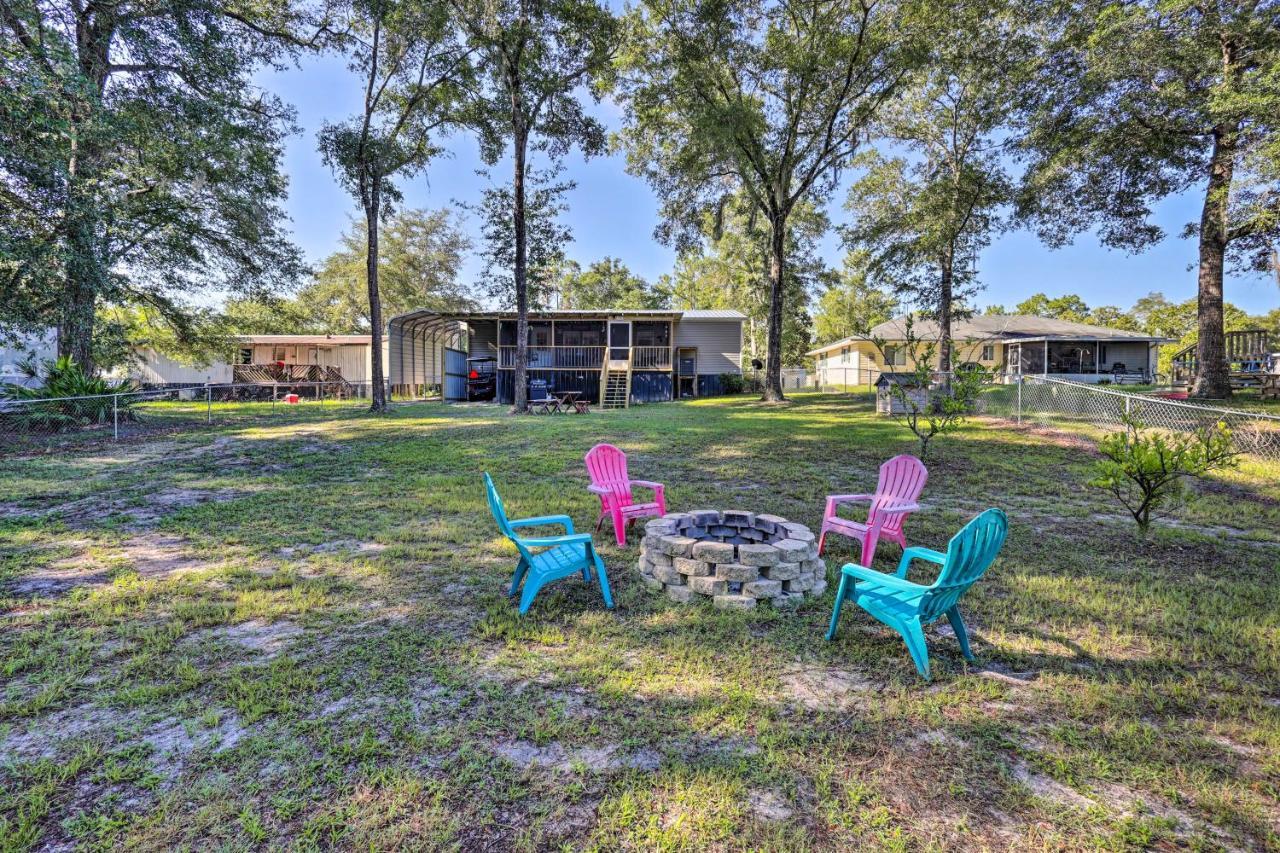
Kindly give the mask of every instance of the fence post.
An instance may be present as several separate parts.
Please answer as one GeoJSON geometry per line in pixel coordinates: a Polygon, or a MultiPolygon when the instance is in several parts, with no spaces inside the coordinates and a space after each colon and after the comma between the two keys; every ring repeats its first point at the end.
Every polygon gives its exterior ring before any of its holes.
{"type": "Polygon", "coordinates": [[[1130,415],[1131,407],[1131,398],[1127,394],[1124,399],[1124,411],[1126,416],[1130,415]]]}
{"type": "Polygon", "coordinates": [[[1017,376],[1016,411],[1016,422],[1021,425],[1022,422],[1022,395],[1023,379],[1022,375],[1017,376]]]}
{"type": "Polygon", "coordinates": [[[118,401],[119,395],[113,395],[113,439],[117,441],[119,437],[118,408],[118,401]]]}
{"type": "Polygon", "coordinates": [[[207,419],[207,423],[212,424],[211,396],[211,385],[206,384],[207,419]]]}

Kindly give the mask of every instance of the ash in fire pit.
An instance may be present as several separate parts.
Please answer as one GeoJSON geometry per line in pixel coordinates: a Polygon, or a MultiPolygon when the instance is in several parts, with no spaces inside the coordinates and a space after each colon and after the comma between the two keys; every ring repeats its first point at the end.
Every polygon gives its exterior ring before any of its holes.
{"type": "Polygon", "coordinates": [[[670,513],[646,524],[638,566],[645,584],[656,590],[664,590],[673,601],[688,602],[696,595],[709,596],[718,607],[752,609],[759,600],[769,600],[779,607],[796,606],[806,595],[819,596],[826,588],[826,565],[817,555],[816,536],[806,527],[774,515],[735,510],[699,510],[687,513],[670,513]]]}

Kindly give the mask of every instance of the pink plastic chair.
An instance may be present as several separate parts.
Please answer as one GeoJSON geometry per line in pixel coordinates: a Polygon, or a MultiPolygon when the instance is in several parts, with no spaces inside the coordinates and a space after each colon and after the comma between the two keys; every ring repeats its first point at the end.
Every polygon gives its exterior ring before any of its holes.
{"type": "Polygon", "coordinates": [[[601,509],[596,525],[598,531],[607,515],[612,517],[617,544],[621,547],[626,546],[626,527],[637,518],[649,516],[661,516],[666,514],[663,484],[647,481],[629,479],[626,455],[613,445],[603,443],[595,446],[585,455],[585,463],[592,482],[588,489],[600,497],[601,509]],[[632,486],[639,486],[653,490],[653,501],[645,503],[635,503],[632,493],[632,486]]]}
{"type": "Polygon", "coordinates": [[[890,459],[881,466],[876,494],[836,495],[828,496],[819,542],[819,555],[823,550],[828,532],[838,533],[862,541],[860,564],[866,567],[871,567],[879,539],[884,538],[897,542],[905,551],[906,545],[903,524],[907,516],[920,508],[916,501],[924,488],[927,478],[927,469],[919,459],[911,455],[905,454],[890,459]],[[839,517],[836,513],[840,504],[871,501],[866,524],[839,517]]]}

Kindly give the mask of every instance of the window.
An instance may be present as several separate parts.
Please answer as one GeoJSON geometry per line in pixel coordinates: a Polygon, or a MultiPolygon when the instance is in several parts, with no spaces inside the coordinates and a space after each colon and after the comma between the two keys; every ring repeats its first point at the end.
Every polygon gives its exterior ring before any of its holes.
{"type": "Polygon", "coordinates": [[[275,346],[273,349],[273,354],[272,359],[274,362],[281,363],[285,361],[286,348],[282,346],[275,346]]]}
{"type": "Polygon", "coordinates": [[[982,347],[980,360],[986,362],[994,361],[995,357],[994,352],[994,345],[988,344],[982,347]]]}
{"type": "Polygon", "coordinates": [[[907,363],[906,352],[901,346],[886,346],[884,352],[885,362],[887,366],[905,366],[907,363]]]}
{"type": "Polygon", "coordinates": [[[528,346],[543,347],[551,346],[552,340],[551,341],[552,328],[550,323],[544,322],[530,323],[528,327],[528,346]]]}
{"type": "Polygon", "coordinates": [[[238,363],[242,365],[249,365],[253,363],[253,347],[239,348],[238,363]]]}
{"type": "Polygon", "coordinates": [[[841,364],[848,364],[850,351],[848,347],[841,348],[841,364]]]}
{"type": "Polygon", "coordinates": [[[669,334],[670,330],[670,324],[666,322],[641,321],[633,323],[634,346],[643,347],[664,347],[669,346],[670,340],[669,334]]]}

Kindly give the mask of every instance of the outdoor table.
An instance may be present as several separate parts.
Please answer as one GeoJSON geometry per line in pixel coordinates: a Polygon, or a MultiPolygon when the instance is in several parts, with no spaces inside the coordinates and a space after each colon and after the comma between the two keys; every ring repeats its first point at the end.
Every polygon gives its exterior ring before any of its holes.
{"type": "Polygon", "coordinates": [[[557,391],[551,393],[558,401],[552,413],[557,413],[562,411],[567,412],[573,407],[577,398],[581,396],[581,392],[577,391],[557,391]]]}

